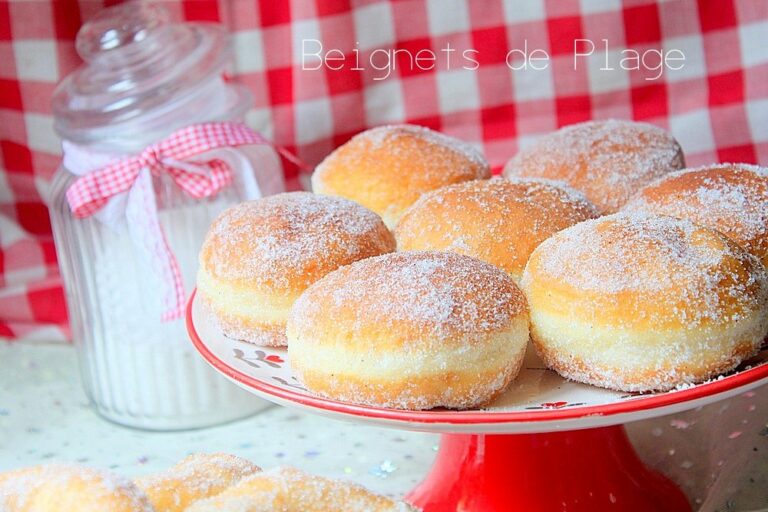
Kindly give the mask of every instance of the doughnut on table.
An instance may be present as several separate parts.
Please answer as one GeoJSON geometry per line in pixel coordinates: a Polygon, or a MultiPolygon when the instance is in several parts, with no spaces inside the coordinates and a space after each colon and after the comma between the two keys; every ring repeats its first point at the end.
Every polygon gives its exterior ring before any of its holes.
{"type": "Polygon", "coordinates": [[[340,419],[402,429],[442,433],[442,439],[434,466],[423,482],[410,493],[407,500],[427,512],[493,512],[509,510],[512,503],[516,510],[596,512],[618,510],[625,512],[682,512],[692,510],[685,496],[671,481],[645,467],[633,450],[622,425],[628,422],[684,411],[726,399],[768,383],[768,347],[730,374],[706,383],[657,394],[628,394],[570,382],[542,366],[531,349],[519,375],[505,393],[482,410],[458,411],[445,410],[407,411],[356,405],[317,397],[304,389],[293,376],[286,349],[257,346],[224,337],[193,292],[187,307],[187,327],[193,344],[210,365],[239,386],[273,402],[340,419]]]}

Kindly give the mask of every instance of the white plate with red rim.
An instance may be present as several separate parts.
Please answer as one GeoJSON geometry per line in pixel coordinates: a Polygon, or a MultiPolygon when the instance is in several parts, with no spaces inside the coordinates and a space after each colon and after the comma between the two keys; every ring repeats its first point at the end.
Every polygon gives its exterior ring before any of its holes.
{"type": "Polygon", "coordinates": [[[396,428],[447,433],[526,433],[601,427],[688,410],[746,392],[768,382],[768,346],[734,371],[705,383],[661,393],[632,394],[609,390],[569,381],[542,366],[533,350],[529,350],[519,376],[510,385],[504,394],[482,409],[461,411],[438,409],[423,411],[408,411],[359,405],[319,397],[306,390],[293,375],[287,349],[264,347],[228,338],[221,333],[210,313],[195,296],[194,291],[187,306],[187,328],[193,344],[211,366],[242,388],[281,405],[308,409],[315,413],[396,428]]]}

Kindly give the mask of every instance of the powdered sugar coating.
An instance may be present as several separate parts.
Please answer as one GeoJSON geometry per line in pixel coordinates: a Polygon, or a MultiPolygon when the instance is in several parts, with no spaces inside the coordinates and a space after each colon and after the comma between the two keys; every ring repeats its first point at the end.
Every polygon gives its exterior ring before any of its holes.
{"type": "Polygon", "coordinates": [[[511,278],[501,269],[477,259],[449,252],[410,251],[390,254],[361,261],[335,271],[313,285],[294,304],[287,325],[288,348],[294,374],[312,393],[346,402],[409,410],[443,407],[465,409],[479,406],[493,399],[518,374],[528,339],[528,316],[526,300],[511,278]]]}
{"type": "Polygon", "coordinates": [[[0,475],[0,507],[4,506],[11,510],[23,510],[31,504],[40,503],[39,499],[46,500],[55,499],[57,504],[63,508],[68,505],[74,510],[82,506],[82,510],[109,510],[115,512],[155,512],[147,497],[135,484],[126,478],[104,471],[64,464],[50,464],[16,471],[0,475]]]}
{"type": "MultiPolygon", "coordinates": [[[[294,303],[289,322],[310,326],[314,318],[336,319],[349,325],[351,337],[369,329],[407,331],[405,342],[421,342],[431,339],[443,341],[448,337],[496,331],[507,327],[514,318],[528,309],[525,298],[511,279],[500,269],[477,259],[452,253],[431,251],[413,251],[389,254],[360,261],[331,273],[310,288],[294,303]]],[[[472,335],[465,338],[471,343],[472,335]]]]}
{"type": "Polygon", "coordinates": [[[272,469],[245,479],[219,496],[198,502],[188,509],[188,512],[276,512],[323,512],[333,510],[342,510],[346,512],[415,512],[415,509],[404,503],[395,501],[375,494],[356,484],[310,475],[293,468],[281,467],[272,469]]]}
{"type": "MultiPolygon", "coordinates": [[[[304,512],[334,510],[369,512],[416,512],[410,506],[373,493],[356,484],[314,476],[292,468],[276,468],[263,473],[254,472],[255,466],[242,459],[226,454],[198,455],[187,457],[162,476],[144,478],[147,484],[171,480],[200,485],[202,498],[179,504],[178,510],[196,511],[249,512],[299,511],[304,512]],[[216,487],[227,496],[223,499],[204,496],[205,488],[216,487]],[[242,478],[220,482],[216,473],[220,469],[242,478]],[[206,482],[202,469],[215,469],[206,482]]],[[[0,474],[0,510],[33,512],[46,509],[55,503],[56,510],[128,512],[155,512],[146,495],[128,479],[109,473],[77,466],[54,464],[0,474]],[[37,493],[42,490],[45,494],[44,498],[37,493]]],[[[157,510],[176,510],[173,503],[159,502],[157,510]]],[[[178,487],[180,493],[190,489],[178,487]]]]}
{"type": "Polygon", "coordinates": [[[479,258],[502,268],[518,280],[530,254],[537,245],[556,232],[578,222],[598,216],[597,209],[581,193],[561,182],[535,178],[514,178],[507,180],[493,178],[450,185],[425,194],[405,212],[395,231],[399,250],[446,250],[479,258]]]}
{"type": "Polygon", "coordinates": [[[621,213],[581,223],[562,231],[540,245],[531,257],[522,281],[524,288],[541,275],[574,291],[574,301],[621,301],[625,308],[625,321],[648,320],[646,308],[650,306],[668,305],[654,321],[671,320],[690,327],[712,322],[734,321],[765,307],[768,300],[768,276],[764,267],[752,256],[722,235],[686,220],[643,214],[621,213]]]}
{"type": "Polygon", "coordinates": [[[584,192],[587,198],[600,208],[603,213],[614,213],[642,186],[667,173],[684,167],[682,149],[674,138],[663,130],[650,124],[615,120],[583,122],[568,126],[543,137],[531,146],[522,150],[506,164],[504,171],[504,177],[540,177],[564,181],[584,192]]]}
{"type": "Polygon", "coordinates": [[[687,219],[720,231],[741,245],[768,265],[768,168],[745,164],[715,164],[675,172],[660,178],[638,192],[624,207],[625,211],[653,213],[687,219]]]}
{"type": "Polygon", "coordinates": [[[342,196],[356,201],[381,215],[388,226],[393,227],[404,210],[414,202],[423,193],[453,183],[490,177],[490,167],[479,151],[467,143],[423,127],[412,125],[387,125],[361,132],[327,156],[317,167],[312,177],[312,188],[317,193],[342,196]]]}
{"type": "Polygon", "coordinates": [[[333,269],[360,259],[394,250],[394,239],[381,220],[375,213],[352,201],[338,197],[321,196],[305,192],[293,192],[281,194],[243,203],[227,210],[212,225],[201,251],[201,265],[214,277],[225,280],[242,282],[269,290],[303,289],[333,269]]]}
{"type": "Polygon", "coordinates": [[[511,278],[499,268],[474,258],[448,252],[410,251],[389,254],[361,261],[339,269],[312,285],[294,304],[287,324],[288,348],[294,374],[312,393],[351,403],[410,410],[442,407],[465,409],[482,405],[495,397],[518,373],[528,338],[528,316],[526,299],[511,278]]]}
{"type": "Polygon", "coordinates": [[[213,454],[192,454],[164,472],[140,478],[136,480],[137,485],[145,491],[154,505],[167,511],[174,510],[183,510],[195,500],[212,496],[224,490],[249,475],[259,472],[260,468],[247,460],[233,455],[221,453],[213,454]]]}
{"type": "Polygon", "coordinates": [[[699,382],[734,368],[743,360],[754,355],[768,332],[768,273],[758,260],[719,232],[676,218],[634,213],[620,213],[581,223],[560,232],[539,246],[529,260],[521,283],[531,303],[531,336],[535,347],[547,366],[569,379],[623,391],[669,390],[681,384],[699,382]]]}
{"type": "Polygon", "coordinates": [[[375,151],[389,146],[393,139],[405,136],[415,136],[423,139],[434,145],[460,154],[479,166],[488,166],[481,152],[470,144],[464,141],[418,125],[402,124],[398,125],[383,125],[358,133],[352,140],[359,141],[366,140],[375,151]]]}

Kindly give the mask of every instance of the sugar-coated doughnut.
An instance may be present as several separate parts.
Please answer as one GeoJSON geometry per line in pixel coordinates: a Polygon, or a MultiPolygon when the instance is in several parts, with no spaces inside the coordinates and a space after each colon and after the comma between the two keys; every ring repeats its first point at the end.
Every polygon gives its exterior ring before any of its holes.
{"type": "Polygon", "coordinates": [[[768,168],[744,164],[729,164],[725,163],[684,170],[669,174],[641,189],[624,207],[625,211],[652,213],[688,219],[696,223],[718,230],[741,245],[768,266],[768,168]]]}
{"type": "Polygon", "coordinates": [[[166,471],[136,479],[137,486],[145,492],[156,512],[182,512],[195,501],[217,495],[246,477],[259,472],[260,468],[249,461],[229,454],[218,453],[214,454],[194,454],[187,457],[166,471]]]}
{"type": "Polygon", "coordinates": [[[11,471],[0,475],[0,510],[7,512],[154,512],[153,508],[145,494],[131,480],[105,472],[76,466],[52,464],[11,471]]]}
{"type": "Polygon", "coordinates": [[[285,346],[285,324],[291,305],[306,288],[332,270],[360,259],[392,251],[395,247],[394,237],[376,214],[360,205],[343,198],[317,195],[305,192],[292,192],[243,203],[227,210],[214,221],[201,248],[197,281],[199,298],[209,307],[223,332],[230,337],[263,345],[285,346]]]}
{"type": "Polygon", "coordinates": [[[211,511],[230,512],[324,512],[334,510],[354,512],[416,512],[408,505],[373,493],[358,485],[314,476],[292,468],[278,468],[261,473],[257,466],[231,455],[214,454],[189,456],[166,473],[139,479],[139,484],[147,489],[149,497],[135,484],[124,478],[78,466],[48,465],[0,473],[0,509],[4,512],[154,512],[180,511],[201,512],[211,511]]]}
{"type": "Polygon", "coordinates": [[[661,216],[620,213],[575,225],[560,232],[541,244],[531,255],[521,283],[528,299],[531,313],[531,337],[535,347],[548,366],[567,378],[603,387],[626,391],[667,390],[678,386],[700,382],[730,370],[757,352],[768,330],[768,275],[760,261],[722,234],[689,221],[661,216]]]}
{"type": "Polygon", "coordinates": [[[545,136],[532,145],[522,150],[507,163],[503,172],[505,177],[539,177],[562,181],[581,191],[605,214],[614,213],[641,187],[664,174],[684,167],[684,159],[680,145],[671,135],[660,128],[646,123],[614,120],[583,122],[568,126],[545,136]]]}
{"type": "Polygon", "coordinates": [[[406,504],[373,493],[355,484],[309,475],[299,470],[291,468],[276,468],[246,478],[215,497],[199,501],[187,509],[188,512],[324,512],[334,511],[355,512],[415,512],[415,509],[406,504]]]}
{"type": "Polygon", "coordinates": [[[525,298],[512,279],[499,268],[474,258],[447,252],[415,251],[389,254],[357,262],[331,273],[310,287],[293,305],[288,323],[289,354],[296,377],[311,391],[319,395],[348,402],[401,409],[427,409],[441,406],[462,409],[483,405],[501,392],[519,371],[528,339],[528,314],[525,298]]]}
{"type": "Polygon", "coordinates": [[[396,227],[395,234],[399,250],[446,250],[474,257],[503,268],[518,283],[530,254],[540,243],[553,234],[574,224],[597,216],[597,210],[581,193],[560,182],[528,178],[515,178],[510,181],[500,179],[480,180],[451,185],[425,194],[407,210],[396,227]]]}
{"type": "Polygon", "coordinates": [[[312,177],[312,188],[315,193],[341,196],[351,199],[369,208],[380,215],[389,227],[393,227],[405,209],[418,199],[422,193],[450,184],[464,181],[490,177],[490,167],[480,152],[467,143],[423,127],[411,125],[393,125],[374,128],[360,133],[334,151],[318,165],[312,177]]]}

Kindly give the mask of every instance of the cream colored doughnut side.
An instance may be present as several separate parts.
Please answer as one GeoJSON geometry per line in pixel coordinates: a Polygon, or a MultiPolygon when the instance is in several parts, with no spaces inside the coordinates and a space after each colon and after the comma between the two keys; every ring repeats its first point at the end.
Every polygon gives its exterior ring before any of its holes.
{"type": "Polygon", "coordinates": [[[286,345],[285,325],[293,302],[300,296],[300,292],[287,292],[283,294],[265,293],[255,289],[217,279],[208,272],[205,267],[200,266],[197,277],[197,288],[200,300],[213,312],[219,326],[225,335],[233,339],[246,340],[263,346],[282,346],[286,345]]]}
{"type": "Polygon", "coordinates": [[[524,315],[514,319],[507,328],[472,339],[472,351],[463,343],[437,338],[420,339],[399,350],[384,351],[371,348],[386,345],[389,340],[377,340],[364,336],[333,341],[326,338],[319,344],[309,336],[303,336],[289,330],[288,338],[293,367],[299,380],[316,393],[342,401],[408,409],[427,409],[438,406],[457,409],[465,409],[478,406],[491,400],[503,390],[519,372],[524,356],[528,339],[528,318],[524,315]]]}
{"type": "Polygon", "coordinates": [[[214,221],[201,248],[198,275],[198,297],[210,309],[223,332],[230,337],[263,345],[285,346],[285,322],[292,303],[308,286],[332,270],[360,259],[392,251],[395,247],[394,238],[382,221],[375,213],[347,199],[317,195],[304,192],[296,192],[276,195],[240,204],[227,210],[214,221]]]}
{"type": "Polygon", "coordinates": [[[625,391],[667,390],[678,386],[699,382],[726,372],[734,368],[743,360],[754,354],[759,347],[768,327],[768,312],[741,319],[731,324],[706,328],[654,331],[607,326],[563,316],[539,306],[537,299],[531,297],[531,336],[535,347],[547,366],[569,379],[602,387],[625,391]]]}
{"type": "Polygon", "coordinates": [[[404,503],[395,501],[375,494],[360,486],[354,484],[311,475],[293,468],[275,468],[247,478],[215,497],[199,501],[187,509],[188,512],[322,512],[335,511],[356,512],[416,512],[413,508],[404,503]]]}
{"type": "Polygon", "coordinates": [[[722,234],[686,221],[665,217],[619,214],[579,224],[555,235],[533,252],[521,281],[531,309],[531,337],[537,350],[549,366],[568,378],[604,387],[628,391],[664,390],[708,379],[732,368],[757,351],[768,330],[768,275],[760,262],[722,234]]]}
{"type": "Polygon", "coordinates": [[[155,512],[147,497],[137,486],[127,479],[109,473],[81,467],[51,464],[12,471],[0,475],[0,509],[4,512],[138,512],[155,512]]]}
{"type": "Polygon", "coordinates": [[[292,368],[308,389],[320,395],[356,403],[407,409],[426,409],[436,407],[468,408],[484,404],[502,391],[519,370],[528,338],[528,316],[525,298],[512,280],[500,269],[477,259],[447,252],[416,251],[390,254],[365,260],[337,270],[311,286],[295,303],[288,321],[287,331],[292,368]]]}
{"type": "Polygon", "coordinates": [[[229,454],[218,453],[214,454],[192,454],[167,470],[160,473],[136,479],[136,485],[145,492],[156,512],[182,512],[195,501],[217,495],[246,477],[259,472],[260,468],[249,461],[229,454]]]}
{"type": "Polygon", "coordinates": [[[380,215],[388,227],[393,228],[405,209],[418,199],[421,194],[449,184],[478,179],[488,179],[491,174],[489,165],[480,152],[467,143],[423,127],[412,125],[392,125],[376,127],[360,133],[335,150],[318,165],[312,176],[312,188],[315,193],[345,197],[359,203],[380,215]]]}

